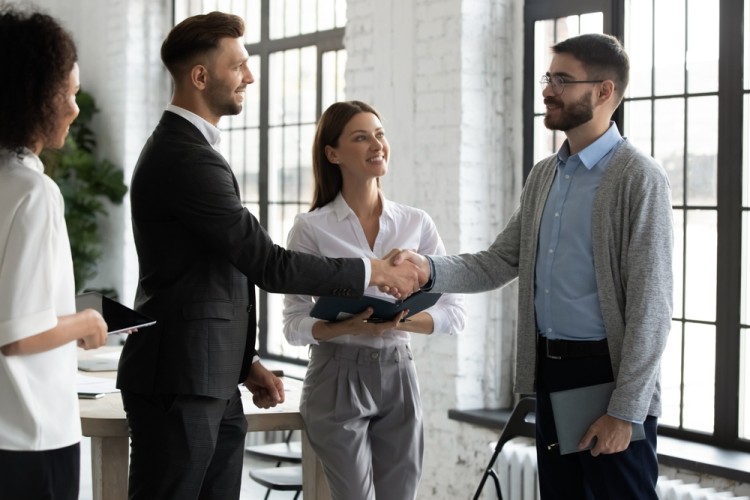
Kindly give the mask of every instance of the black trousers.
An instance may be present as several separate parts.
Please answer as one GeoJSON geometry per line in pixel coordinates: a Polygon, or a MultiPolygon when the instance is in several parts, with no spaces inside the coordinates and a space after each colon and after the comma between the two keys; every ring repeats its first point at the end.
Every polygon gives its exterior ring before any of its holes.
{"type": "Polygon", "coordinates": [[[242,407],[239,390],[228,400],[188,395],[145,395],[121,390],[124,407],[128,422],[131,447],[128,494],[129,500],[230,500],[239,498],[240,493],[244,446],[247,425],[242,407]]]}
{"type": "Polygon", "coordinates": [[[549,396],[551,392],[613,381],[610,356],[578,358],[556,360],[547,358],[542,346],[538,353],[536,416],[536,438],[541,498],[545,500],[567,500],[574,499],[595,500],[657,500],[655,489],[658,476],[658,464],[656,452],[656,438],[657,418],[650,415],[644,423],[646,439],[632,442],[626,450],[613,454],[593,457],[589,450],[561,456],[556,448],[549,449],[549,444],[558,443],[549,396]]]}
{"type": "Polygon", "coordinates": [[[18,451],[0,450],[0,497],[4,500],[77,500],[79,493],[80,467],[80,443],[59,449],[40,451],[18,451]]]}

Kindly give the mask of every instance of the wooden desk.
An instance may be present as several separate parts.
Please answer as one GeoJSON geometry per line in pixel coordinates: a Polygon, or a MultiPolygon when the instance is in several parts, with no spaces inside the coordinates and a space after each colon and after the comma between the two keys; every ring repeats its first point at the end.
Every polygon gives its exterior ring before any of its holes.
{"type": "MultiPolygon", "coordinates": [[[[128,461],[129,453],[128,430],[120,393],[107,394],[101,399],[79,399],[83,435],[91,438],[92,479],[94,500],[127,500],[128,461]]],[[[253,405],[249,392],[242,390],[243,405],[248,426],[248,432],[299,429],[303,429],[303,422],[299,412],[299,400],[302,383],[297,380],[285,378],[286,399],[284,404],[268,410],[259,409],[253,405]]],[[[302,431],[303,497],[307,500],[330,500],[330,495],[322,467],[310,445],[306,435],[302,431]]],[[[99,372],[88,374],[113,377],[116,372],[99,372]]]]}

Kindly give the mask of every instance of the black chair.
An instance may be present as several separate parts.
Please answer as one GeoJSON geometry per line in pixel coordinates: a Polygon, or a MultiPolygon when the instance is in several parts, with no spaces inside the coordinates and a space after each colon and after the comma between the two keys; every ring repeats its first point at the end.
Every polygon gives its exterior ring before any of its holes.
{"type": "Polygon", "coordinates": [[[482,490],[486,482],[488,477],[492,477],[496,488],[498,499],[502,500],[502,496],[499,478],[493,467],[505,443],[511,439],[518,437],[524,437],[535,438],[535,425],[534,418],[536,402],[534,397],[524,397],[517,404],[511,414],[508,421],[503,430],[495,447],[494,452],[488,464],[472,500],[478,500],[482,490]]]}
{"type": "Polygon", "coordinates": [[[294,500],[298,498],[302,490],[302,470],[301,465],[281,466],[285,463],[294,464],[301,464],[301,444],[297,441],[290,441],[294,431],[289,430],[283,442],[249,446],[245,448],[246,455],[263,460],[276,461],[276,467],[258,468],[250,468],[249,473],[250,478],[268,488],[264,500],[268,499],[271,491],[297,491],[294,500]]]}

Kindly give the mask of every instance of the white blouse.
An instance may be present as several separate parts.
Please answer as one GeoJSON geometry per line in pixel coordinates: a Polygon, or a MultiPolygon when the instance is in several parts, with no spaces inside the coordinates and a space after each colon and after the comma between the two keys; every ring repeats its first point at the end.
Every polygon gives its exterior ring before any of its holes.
{"type": "MultiPolygon", "coordinates": [[[[43,173],[43,165],[37,156],[26,149],[20,154],[0,148],[0,346],[44,332],[57,324],[57,317],[75,313],[75,293],[72,260],[64,215],[63,199],[57,185],[43,173]]],[[[0,356],[0,449],[34,451],[61,448],[80,441],[81,431],[76,388],[76,343],[71,342],[58,348],[32,355],[0,356]]]]}
{"type": "MultiPolygon", "coordinates": [[[[325,206],[310,212],[297,215],[286,244],[289,249],[329,257],[356,257],[381,258],[394,248],[414,250],[421,254],[434,255],[445,255],[445,250],[434,223],[427,213],[418,209],[386,200],[381,194],[383,209],[380,219],[380,228],[372,250],[356,216],[340,193],[335,199],[325,206]]],[[[319,320],[309,316],[315,297],[300,295],[284,295],[284,335],[291,345],[319,344],[312,334],[313,324],[319,320]]],[[[435,333],[452,334],[464,329],[465,313],[461,296],[454,294],[444,294],[435,305],[425,311],[432,316],[435,333]]],[[[408,343],[410,336],[408,332],[392,328],[382,336],[346,335],[327,341],[342,344],[376,348],[388,347],[392,345],[408,343]]],[[[388,296],[373,286],[364,290],[367,295],[388,296]]]]}

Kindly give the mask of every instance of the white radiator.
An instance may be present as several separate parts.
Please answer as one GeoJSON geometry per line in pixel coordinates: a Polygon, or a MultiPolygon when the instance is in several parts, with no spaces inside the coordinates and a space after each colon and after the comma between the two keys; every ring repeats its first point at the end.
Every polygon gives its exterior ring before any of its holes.
{"type": "MultiPolygon", "coordinates": [[[[497,459],[494,468],[499,478],[503,500],[540,500],[537,476],[537,461],[535,443],[533,439],[523,438],[515,438],[505,443],[500,454],[497,459]]],[[[492,481],[488,480],[485,490],[492,487],[492,481]]]]}
{"type": "MultiPolygon", "coordinates": [[[[536,450],[534,440],[525,438],[515,438],[504,445],[502,450],[496,461],[494,468],[500,480],[502,496],[504,500],[540,500],[537,473],[536,450]]],[[[704,488],[695,483],[686,483],[682,480],[659,476],[657,484],[657,494],[660,500],[750,500],[747,496],[737,497],[728,491],[717,491],[713,488],[704,488]]],[[[485,486],[485,492],[494,486],[490,478],[485,486]]],[[[494,443],[491,448],[494,453],[494,443]]]]}
{"type": "Polygon", "coordinates": [[[731,492],[725,491],[718,492],[713,488],[704,488],[696,483],[687,483],[678,479],[671,479],[664,476],[659,476],[657,484],[657,494],[660,500],[723,500],[727,499],[744,500],[750,500],[748,496],[738,497],[734,496],[731,492]]]}

